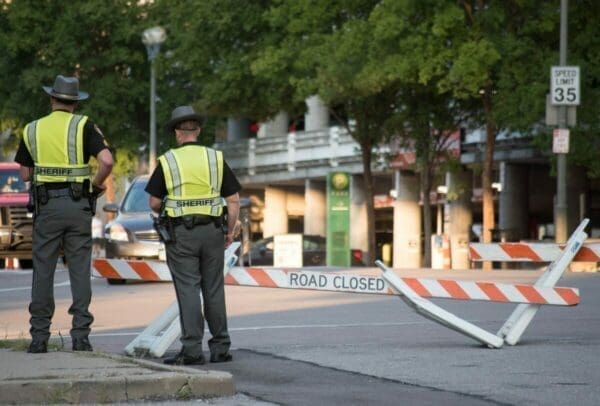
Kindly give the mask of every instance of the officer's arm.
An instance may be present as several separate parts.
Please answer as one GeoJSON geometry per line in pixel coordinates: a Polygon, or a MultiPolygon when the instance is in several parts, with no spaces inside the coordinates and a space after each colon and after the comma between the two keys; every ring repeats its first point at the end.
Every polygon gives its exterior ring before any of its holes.
{"type": "Polygon", "coordinates": [[[94,178],[93,183],[94,186],[102,188],[102,186],[105,180],[110,174],[112,170],[113,164],[113,159],[112,154],[108,148],[105,148],[98,153],[96,157],[99,165],[98,170],[94,178]]]}
{"type": "Polygon", "coordinates": [[[160,211],[162,203],[162,199],[152,196],[150,196],[149,201],[150,208],[155,212],[158,213],[160,213],[160,211]]]}
{"type": "Polygon", "coordinates": [[[20,176],[24,182],[27,182],[32,180],[32,178],[33,168],[21,165],[20,168],[20,176]]]}
{"type": "Polygon", "coordinates": [[[234,229],[239,216],[240,202],[238,193],[229,196],[225,198],[227,205],[228,235],[227,233],[228,240],[233,240],[234,229]]]}

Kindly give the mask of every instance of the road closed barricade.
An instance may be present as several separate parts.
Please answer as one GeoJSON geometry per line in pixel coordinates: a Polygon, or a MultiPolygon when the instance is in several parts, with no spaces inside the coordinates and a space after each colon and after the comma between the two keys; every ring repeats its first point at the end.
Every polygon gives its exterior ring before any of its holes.
{"type": "MultiPolygon", "coordinates": [[[[240,243],[235,243],[225,251],[225,284],[230,285],[271,288],[319,290],[336,292],[398,296],[419,314],[493,348],[501,348],[505,342],[512,345],[516,344],[541,305],[572,306],[579,304],[579,291],[575,288],[554,286],[574,258],[589,261],[589,252],[596,253],[600,247],[588,247],[580,254],[587,236],[584,230],[588,223],[586,218],[563,247],[534,247],[536,252],[552,252],[552,257],[542,254],[535,255],[551,262],[547,269],[533,285],[441,279],[401,277],[378,260],[375,264],[382,270],[382,275],[361,275],[354,272],[325,272],[267,268],[252,268],[234,267],[237,257],[235,253],[240,243]],[[516,303],[517,308],[496,334],[490,333],[431,302],[429,298],[516,303]]],[[[175,302],[133,341],[126,348],[127,353],[147,352],[159,358],[179,336],[180,328],[177,307],[175,302]]],[[[97,259],[92,263],[95,276],[126,279],[171,281],[171,277],[166,263],[158,261],[132,261],[109,259],[97,259]]],[[[487,255],[497,249],[475,245],[476,255],[472,255],[473,260],[489,261],[498,256],[487,255]]]]}

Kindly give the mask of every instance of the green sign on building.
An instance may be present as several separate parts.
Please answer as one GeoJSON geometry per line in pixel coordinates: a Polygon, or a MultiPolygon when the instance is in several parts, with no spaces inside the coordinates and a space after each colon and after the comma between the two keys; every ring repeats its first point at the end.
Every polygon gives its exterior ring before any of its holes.
{"type": "Polygon", "coordinates": [[[326,262],[328,266],[350,266],[351,262],[350,249],[350,174],[342,172],[333,172],[328,175],[327,180],[327,253],[326,262]]]}

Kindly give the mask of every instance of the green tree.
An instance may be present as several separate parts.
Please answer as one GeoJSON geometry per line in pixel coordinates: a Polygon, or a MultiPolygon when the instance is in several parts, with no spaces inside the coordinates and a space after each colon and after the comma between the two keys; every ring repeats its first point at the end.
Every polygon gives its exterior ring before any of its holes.
{"type": "MultiPolygon", "coordinates": [[[[600,120],[598,114],[600,103],[600,61],[597,55],[597,51],[600,47],[600,28],[596,22],[600,16],[600,4],[594,1],[578,0],[571,0],[569,4],[568,17],[569,30],[567,64],[573,66],[580,66],[581,81],[580,85],[581,97],[581,103],[577,108],[577,126],[571,130],[570,151],[567,157],[569,164],[578,165],[586,168],[588,176],[595,179],[600,178],[600,160],[598,160],[598,151],[600,147],[600,120]]],[[[554,22],[554,30],[552,36],[554,41],[550,46],[553,53],[548,63],[548,69],[544,77],[540,79],[539,86],[549,92],[549,66],[558,65],[558,23],[554,22]]],[[[536,144],[545,151],[551,151],[552,139],[552,128],[548,128],[537,133],[536,144]]],[[[539,114],[543,115],[543,107],[539,107],[539,114]]],[[[551,154],[551,159],[555,161],[555,155],[551,154]]]]}
{"type": "Polygon", "coordinates": [[[435,34],[450,37],[452,33],[446,29],[446,20],[438,18],[444,15],[452,5],[437,1],[399,0],[392,2],[383,2],[375,8],[369,19],[372,34],[369,40],[370,45],[369,52],[365,57],[365,65],[361,76],[369,88],[396,88],[393,114],[389,118],[385,126],[389,135],[415,151],[416,155],[415,171],[419,173],[423,208],[424,254],[424,265],[429,267],[431,256],[432,210],[429,197],[432,189],[434,180],[440,177],[440,171],[452,157],[448,153],[451,136],[464,122],[469,115],[469,107],[453,98],[451,92],[438,90],[437,81],[428,79],[428,73],[432,68],[432,57],[448,51],[434,38],[435,34]]]}
{"type": "Polygon", "coordinates": [[[296,100],[305,98],[313,94],[318,94],[328,106],[330,111],[360,146],[367,210],[368,251],[370,262],[376,260],[374,194],[374,185],[372,171],[373,152],[386,138],[383,126],[394,110],[395,88],[370,88],[361,75],[365,61],[364,57],[369,53],[370,28],[367,23],[368,17],[379,1],[362,0],[321,2],[309,0],[300,1],[284,0],[270,10],[269,20],[274,32],[283,33],[283,37],[271,44],[260,57],[276,66],[286,66],[290,82],[294,85],[296,100]]]}
{"type": "MultiPolygon", "coordinates": [[[[48,99],[42,89],[42,85],[51,85],[57,74],[79,76],[81,88],[91,94],[91,98],[81,104],[79,112],[90,115],[101,129],[112,147],[123,151],[122,156],[137,157],[139,146],[147,142],[148,126],[148,94],[149,72],[145,49],[140,39],[141,33],[148,25],[147,6],[124,0],[106,2],[101,0],[67,3],[56,0],[45,1],[25,0],[14,1],[2,0],[0,4],[0,68],[0,115],[2,128],[11,127],[18,135],[26,122],[48,113],[49,109],[48,99]]],[[[134,172],[136,164],[132,162],[127,168],[127,172],[134,172]]]]}
{"type": "Polygon", "coordinates": [[[236,0],[207,0],[200,2],[188,0],[164,0],[156,5],[156,14],[164,16],[163,20],[169,31],[169,48],[173,53],[165,63],[189,73],[190,82],[186,85],[189,93],[193,98],[195,107],[213,117],[241,116],[263,121],[284,110],[291,114],[302,111],[303,106],[291,97],[293,88],[283,72],[278,71],[281,67],[270,65],[266,60],[259,68],[264,75],[256,75],[253,69],[259,53],[274,34],[266,21],[266,13],[272,2],[267,0],[249,2],[236,0]]]}

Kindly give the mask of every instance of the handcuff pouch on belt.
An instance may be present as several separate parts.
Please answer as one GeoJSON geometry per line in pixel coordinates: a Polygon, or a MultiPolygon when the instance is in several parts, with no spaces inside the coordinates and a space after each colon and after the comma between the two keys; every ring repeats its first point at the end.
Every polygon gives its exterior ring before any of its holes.
{"type": "Polygon", "coordinates": [[[46,205],[48,203],[49,199],[49,195],[48,190],[45,184],[43,184],[35,186],[36,201],[38,205],[46,205]]]}
{"type": "Polygon", "coordinates": [[[222,214],[219,218],[220,222],[219,226],[215,223],[217,226],[222,228],[224,234],[227,235],[228,233],[228,213],[227,206],[223,206],[222,210],[222,214]]]}
{"type": "MultiPolygon", "coordinates": [[[[71,198],[75,201],[79,201],[82,197],[84,193],[84,183],[75,182],[71,182],[69,186],[69,191],[71,198]]],[[[89,181],[85,181],[87,182],[88,189],[89,191],[89,181]]]]}

